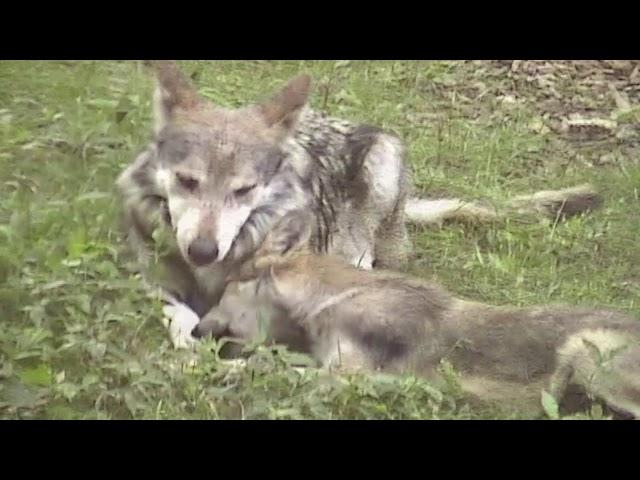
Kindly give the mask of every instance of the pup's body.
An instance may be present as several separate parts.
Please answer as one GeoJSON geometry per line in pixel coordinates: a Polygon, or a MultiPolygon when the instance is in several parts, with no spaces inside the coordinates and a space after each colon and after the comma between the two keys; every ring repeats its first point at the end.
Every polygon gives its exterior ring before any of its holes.
{"type": "Polygon", "coordinates": [[[408,372],[435,379],[441,360],[448,360],[461,375],[461,387],[483,398],[530,401],[532,406],[539,405],[541,389],[547,389],[560,403],[568,385],[577,385],[615,409],[640,418],[640,321],[615,310],[559,307],[514,308],[490,306],[457,298],[435,284],[398,273],[356,269],[337,258],[300,251],[281,256],[278,247],[284,239],[268,240],[254,263],[243,268],[242,282],[230,285],[217,308],[202,320],[195,333],[199,336],[209,334],[249,339],[256,335],[260,314],[270,318],[270,340],[311,354],[322,366],[365,371],[381,370],[396,373],[408,372]]]}

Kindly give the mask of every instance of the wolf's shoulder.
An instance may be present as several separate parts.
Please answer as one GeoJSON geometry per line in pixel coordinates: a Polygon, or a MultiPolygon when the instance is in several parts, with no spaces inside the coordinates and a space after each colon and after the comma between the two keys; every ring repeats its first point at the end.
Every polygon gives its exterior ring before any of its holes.
{"type": "Polygon", "coordinates": [[[295,142],[302,146],[313,157],[328,158],[349,157],[352,150],[358,150],[362,143],[373,144],[378,136],[386,132],[383,128],[365,123],[352,121],[330,116],[320,112],[308,109],[301,116],[295,136],[295,142]]]}
{"type": "Polygon", "coordinates": [[[295,136],[297,141],[302,145],[325,144],[339,144],[343,143],[356,126],[354,122],[329,116],[323,113],[309,109],[302,114],[295,136]]]}

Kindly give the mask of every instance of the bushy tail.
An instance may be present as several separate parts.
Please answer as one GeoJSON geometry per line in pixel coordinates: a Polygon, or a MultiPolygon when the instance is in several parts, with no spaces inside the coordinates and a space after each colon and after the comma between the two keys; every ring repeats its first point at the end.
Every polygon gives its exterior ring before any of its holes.
{"type": "Polygon", "coordinates": [[[432,200],[413,198],[408,199],[405,208],[405,213],[408,221],[417,224],[435,224],[439,225],[446,221],[463,221],[482,222],[498,220],[514,214],[528,214],[539,215],[553,219],[559,219],[566,218],[596,209],[602,205],[603,199],[590,184],[587,184],[560,190],[539,191],[533,194],[515,197],[496,207],[484,204],[486,202],[466,201],[458,199],[444,199],[432,200]]]}

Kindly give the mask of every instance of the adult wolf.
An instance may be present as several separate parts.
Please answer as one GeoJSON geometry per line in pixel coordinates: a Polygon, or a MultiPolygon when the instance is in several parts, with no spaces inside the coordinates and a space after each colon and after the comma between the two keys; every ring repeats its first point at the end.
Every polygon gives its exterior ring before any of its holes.
{"type": "MultiPolygon", "coordinates": [[[[449,218],[495,219],[499,212],[479,204],[450,199],[429,201],[408,198],[409,180],[404,148],[398,137],[377,127],[356,124],[327,117],[307,108],[311,79],[304,75],[295,77],[267,102],[238,109],[227,109],[212,104],[199,96],[196,89],[174,62],[152,62],[156,70],[157,86],[154,98],[155,136],[144,152],[119,176],[117,183],[124,201],[124,216],[130,241],[143,263],[162,265],[165,279],[155,280],[181,305],[181,312],[193,311],[200,317],[217,303],[224,288],[224,277],[255,251],[273,226],[288,213],[295,211],[311,211],[315,220],[309,246],[316,252],[336,255],[366,270],[376,266],[395,269],[407,261],[410,251],[405,222],[438,223],[449,218]],[[154,232],[167,229],[173,245],[154,258],[154,232]]],[[[589,186],[516,198],[507,203],[500,212],[521,211],[556,216],[563,212],[574,214],[597,205],[600,198],[589,186]]]]}

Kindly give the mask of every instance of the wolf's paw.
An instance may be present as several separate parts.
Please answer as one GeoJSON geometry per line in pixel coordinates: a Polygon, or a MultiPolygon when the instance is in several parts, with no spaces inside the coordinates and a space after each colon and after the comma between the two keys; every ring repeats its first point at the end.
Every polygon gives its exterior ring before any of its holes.
{"type": "Polygon", "coordinates": [[[184,304],[180,303],[163,306],[163,312],[165,316],[162,320],[164,325],[168,329],[171,342],[175,348],[193,348],[198,340],[191,335],[192,330],[201,321],[196,313],[184,304]]]}

